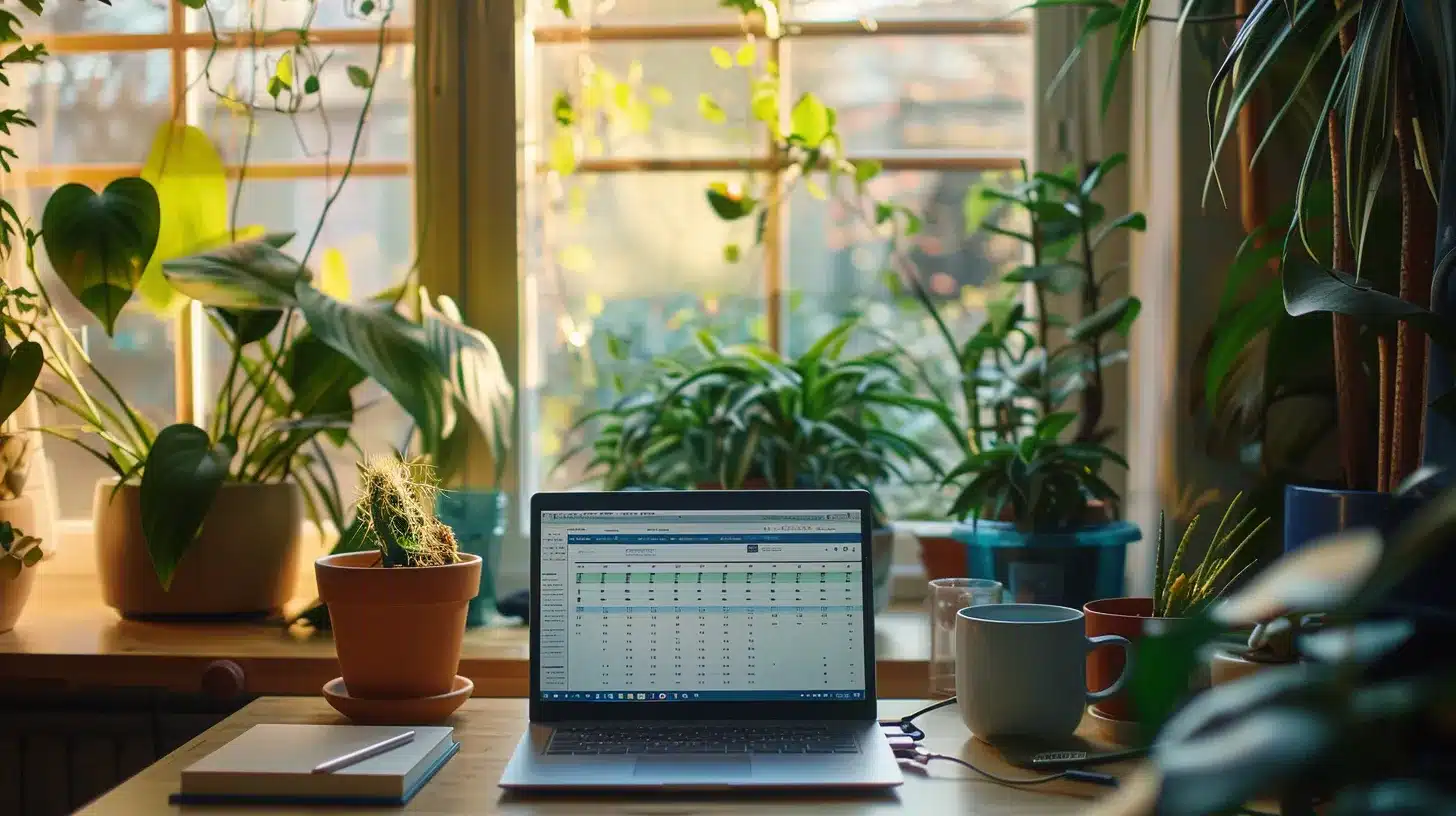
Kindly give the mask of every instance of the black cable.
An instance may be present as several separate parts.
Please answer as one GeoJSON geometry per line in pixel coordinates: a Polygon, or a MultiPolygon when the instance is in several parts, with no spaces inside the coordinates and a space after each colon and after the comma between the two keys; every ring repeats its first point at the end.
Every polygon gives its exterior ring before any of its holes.
{"type": "Polygon", "coordinates": [[[908,759],[925,766],[930,760],[944,760],[956,763],[1000,784],[1016,786],[1042,784],[1067,777],[1067,772],[1060,772],[1043,776],[1023,779],[1015,779],[998,775],[980,768],[961,758],[945,754],[931,752],[919,745],[912,749],[904,749],[896,752],[897,757],[908,759]]]}
{"type": "Polygon", "coordinates": [[[913,722],[916,718],[933,711],[955,704],[957,699],[953,696],[944,700],[932,704],[903,717],[899,719],[902,726],[913,726],[913,722]]]}
{"type": "Polygon", "coordinates": [[[895,748],[894,753],[897,758],[908,759],[924,767],[931,760],[946,760],[960,765],[997,783],[1014,786],[1037,785],[1060,779],[1086,782],[1107,786],[1117,786],[1117,778],[1111,775],[1092,771],[1068,770],[1042,776],[1020,779],[1004,777],[980,768],[962,758],[930,751],[917,743],[926,737],[924,731],[914,724],[915,719],[930,712],[955,704],[957,698],[951,697],[932,704],[899,719],[898,724],[902,730],[917,742],[913,747],[895,748]]]}

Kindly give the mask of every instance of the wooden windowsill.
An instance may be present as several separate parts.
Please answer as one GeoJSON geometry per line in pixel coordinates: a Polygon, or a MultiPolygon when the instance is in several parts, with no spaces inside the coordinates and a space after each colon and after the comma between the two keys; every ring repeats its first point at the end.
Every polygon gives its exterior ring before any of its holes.
{"type": "MultiPolygon", "coordinates": [[[[243,673],[242,693],[253,695],[311,695],[339,673],[331,637],[302,625],[287,629],[277,622],[229,623],[161,623],[124,620],[103,604],[95,575],[83,571],[47,570],[38,575],[33,595],[15,630],[0,635],[0,686],[10,689],[78,690],[107,687],[148,687],[180,692],[202,692],[204,672],[216,661],[232,661],[243,673]]],[[[466,631],[460,672],[474,681],[476,696],[515,697],[529,694],[529,630],[523,625],[502,624],[466,631]]],[[[929,634],[920,606],[893,608],[876,622],[878,694],[882,697],[920,697],[926,693],[929,634]]],[[[311,581],[301,581],[296,609],[313,597],[311,581]]]]}

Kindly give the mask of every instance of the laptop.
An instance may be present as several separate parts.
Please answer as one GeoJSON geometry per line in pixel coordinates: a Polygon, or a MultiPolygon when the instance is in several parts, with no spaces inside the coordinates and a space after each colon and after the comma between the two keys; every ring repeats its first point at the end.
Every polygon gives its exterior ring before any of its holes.
{"type": "Polygon", "coordinates": [[[526,790],[788,788],[889,788],[903,783],[901,771],[876,721],[875,666],[870,558],[871,504],[865,491],[673,491],[540,493],[532,498],[532,587],[530,723],[500,781],[501,788],[526,790]]]}

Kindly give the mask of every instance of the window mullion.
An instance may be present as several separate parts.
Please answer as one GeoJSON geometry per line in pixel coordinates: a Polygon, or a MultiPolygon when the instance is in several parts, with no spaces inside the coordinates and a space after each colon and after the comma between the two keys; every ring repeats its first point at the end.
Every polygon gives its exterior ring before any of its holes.
{"type": "MultiPolygon", "coordinates": [[[[177,421],[196,424],[199,420],[196,411],[199,400],[197,393],[205,363],[198,351],[198,336],[200,305],[190,300],[187,306],[179,311],[176,321],[174,340],[175,404],[177,421]]],[[[187,86],[186,7],[180,3],[172,3],[169,7],[168,45],[170,60],[170,105],[174,119],[180,116],[185,122],[188,110],[186,103],[187,86]]]]}
{"type": "MultiPolygon", "coordinates": [[[[765,227],[762,240],[767,339],[771,347],[782,352],[784,348],[782,329],[785,315],[783,297],[785,280],[783,276],[784,218],[787,209],[780,197],[786,192],[783,182],[785,158],[778,141],[773,132],[766,128],[766,156],[769,178],[769,193],[765,198],[765,227]]],[[[782,61],[784,54],[780,38],[768,38],[767,61],[779,71],[780,82],[777,106],[781,121],[784,116],[784,96],[782,84],[786,75],[782,61]]]]}

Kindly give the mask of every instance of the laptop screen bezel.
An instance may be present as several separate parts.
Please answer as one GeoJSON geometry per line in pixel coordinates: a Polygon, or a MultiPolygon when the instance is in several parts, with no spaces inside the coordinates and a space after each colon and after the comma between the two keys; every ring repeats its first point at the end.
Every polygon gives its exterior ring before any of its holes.
{"type": "Polygon", "coordinates": [[[764,490],[744,491],[715,490],[709,491],[644,491],[539,493],[532,496],[530,517],[531,569],[531,646],[529,715],[532,722],[553,722],[595,720],[718,720],[751,718],[761,720],[872,720],[876,713],[874,612],[871,546],[873,526],[872,504],[868,493],[861,490],[764,490]],[[565,702],[542,700],[539,655],[541,562],[540,555],[542,511],[610,511],[614,510],[710,511],[715,510],[751,510],[780,511],[851,510],[860,512],[862,592],[864,623],[865,699],[848,701],[794,700],[790,701],[664,702],[565,702]]]}

